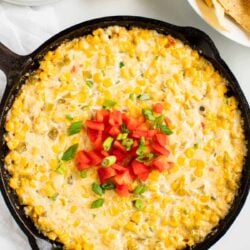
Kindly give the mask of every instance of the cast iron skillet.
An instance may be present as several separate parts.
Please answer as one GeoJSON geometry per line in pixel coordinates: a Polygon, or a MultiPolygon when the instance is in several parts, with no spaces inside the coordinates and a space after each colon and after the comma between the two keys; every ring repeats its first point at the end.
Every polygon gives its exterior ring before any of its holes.
{"type": "Polygon", "coordinates": [[[63,249],[60,243],[51,241],[40,233],[36,228],[31,220],[25,216],[23,208],[19,203],[15,192],[8,187],[9,174],[4,168],[4,158],[8,150],[4,140],[4,127],[6,115],[25,80],[25,74],[34,70],[38,67],[39,61],[47,51],[54,49],[63,42],[81,36],[91,33],[95,28],[106,27],[112,25],[118,25],[127,27],[128,29],[132,27],[138,27],[157,30],[159,33],[170,34],[174,37],[178,38],[195,49],[208,60],[212,63],[217,70],[228,80],[229,86],[228,97],[233,95],[239,100],[239,105],[244,121],[244,128],[246,137],[248,144],[248,151],[241,178],[238,192],[229,212],[225,218],[221,220],[217,227],[206,237],[204,241],[196,245],[193,249],[198,250],[207,249],[224,235],[231,225],[239,213],[246,199],[250,184],[250,169],[249,165],[250,161],[250,112],[249,106],[235,77],[220,56],[214,44],[208,36],[203,32],[194,28],[188,27],[180,27],[156,20],[141,17],[125,16],[113,16],[87,21],[67,29],[61,32],[47,41],[35,51],[29,55],[23,56],[18,55],[12,52],[0,43],[0,67],[5,73],[7,77],[7,85],[0,107],[0,185],[3,196],[8,207],[12,215],[18,224],[27,236],[31,245],[32,249],[48,250],[51,249],[63,249]]]}

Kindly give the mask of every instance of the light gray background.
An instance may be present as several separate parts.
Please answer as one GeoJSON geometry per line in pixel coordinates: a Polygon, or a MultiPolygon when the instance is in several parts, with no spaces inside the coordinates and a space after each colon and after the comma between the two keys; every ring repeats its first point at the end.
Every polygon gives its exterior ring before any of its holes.
{"type": "MultiPolygon", "coordinates": [[[[94,18],[111,15],[135,15],[149,17],[158,19],[182,26],[191,26],[196,27],[206,32],[214,41],[221,55],[237,78],[249,103],[250,101],[250,49],[237,44],[229,40],[221,35],[203,21],[191,8],[185,0],[177,0],[173,1],[169,0],[65,0],[51,5],[54,9],[58,22],[55,29],[52,33],[56,33],[65,28],[83,21],[94,18]]],[[[242,211],[232,226],[223,238],[212,247],[211,250],[250,250],[250,245],[249,235],[250,221],[249,215],[250,207],[250,198],[248,198],[242,211]]],[[[0,250],[23,250],[30,249],[25,236],[18,228],[9,213],[0,195],[0,250]]],[[[25,44],[25,50],[27,53],[31,52],[40,44],[25,44]]],[[[0,97],[1,97],[5,84],[2,80],[0,83],[0,97]]],[[[44,6],[32,8],[38,12],[43,10],[44,6]]],[[[13,50],[17,51],[16,47],[10,44],[5,44],[13,50]]],[[[0,5],[7,6],[0,1],[0,5]]],[[[42,39],[46,40],[49,36],[42,39]]],[[[0,23],[3,21],[0,18],[0,23]]]]}

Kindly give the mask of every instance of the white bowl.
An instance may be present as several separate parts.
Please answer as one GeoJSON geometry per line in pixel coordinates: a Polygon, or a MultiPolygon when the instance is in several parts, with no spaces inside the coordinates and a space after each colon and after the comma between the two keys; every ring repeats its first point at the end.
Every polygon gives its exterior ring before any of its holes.
{"type": "Polygon", "coordinates": [[[216,15],[215,14],[215,9],[209,7],[205,4],[203,0],[188,0],[188,1],[190,5],[199,16],[211,26],[220,33],[226,37],[238,43],[247,47],[250,47],[250,33],[245,32],[243,28],[242,28],[234,21],[230,17],[226,15],[222,17],[221,21],[223,22],[223,25],[220,24],[216,15]]]}
{"type": "Polygon", "coordinates": [[[37,6],[44,5],[55,2],[60,1],[58,0],[3,0],[3,1],[14,4],[18,5],[31,6],[37,6]]]}

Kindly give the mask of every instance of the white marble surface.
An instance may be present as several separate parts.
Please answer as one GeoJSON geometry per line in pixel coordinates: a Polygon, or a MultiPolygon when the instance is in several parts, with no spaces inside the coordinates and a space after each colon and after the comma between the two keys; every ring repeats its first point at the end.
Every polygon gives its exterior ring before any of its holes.
{"type": "MultiPolygon", "coordinates": [[[[15,51],[21,53],[27,53],[31,52],[41,43],[52,35],[65,28],[83,21],[94,18],[111,15],[135,15],[149,17],[158,19],[182,26],[191,26],[196,27],[206,32],[214,41],[222,57],[227,63],[238,80],[249,103],[250,101],[250,49],[237,44],[229,40],[218,33],[214,29],[210,27],[199,17],[195,13],[189,6],[185,0],[172,1],[170,0],[79,0],[65,0],[49,5],[53,8],[57,23],[52,31],[44,34],[42,38],[34,43],[31,37],[27,38],[21,37],[19,42],[23,43],[23,49],[18,48],[10,40],[6,39],[5,44],[15,51]]],[[[250,249],[249,233],[250,223],[250,198],[249,196],[239,216],[223,238],[218,241],[210,250],[246,250],[250,249]]],[[[9,213],[1,197],[0,198],[0,250],[23,250],[30,249],[25,236],[18,228],[9,213]]],[[[4,88],[4,80],[0,77],[0,97],[4,88]]],[[[35,7],[31,9],[38,13],[45,10],[43,9],[47,7],[35,7]]],[[[5,4],[0,1],[0,8],[11,8],[9,4],[5,4]]],[[[15,7],[16,14],[21,14],[21,7],[15,7]]],[[[46,15],[42,15],[40,22],[46,22],[46,15]]],[[[3,22],[0,14],[0,24],[3,22]]],[[[0,35],[2,31],[0,26],[0,35]]]]}

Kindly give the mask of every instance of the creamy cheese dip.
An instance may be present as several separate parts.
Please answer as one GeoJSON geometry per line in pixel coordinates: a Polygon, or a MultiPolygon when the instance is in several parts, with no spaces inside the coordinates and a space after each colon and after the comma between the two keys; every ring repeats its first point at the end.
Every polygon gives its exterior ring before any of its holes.
{"type": "Polygon", "coordinates": [[[128,30],[123,27],[114,26],[103,29],[97,29],[90,35],[72,40],[47,53],[36,71],[28,77],[7,116],[5,139],[10,151],[5,159],[5,167],[11,173],[10,185],[17,193],[21,204],[25,206],[25,211],[33,220],[38,229],[51,239],[63,242],[65,249],[93,249],[97,250],[114,249],[118,250],[147,249],[180,249],[199,243],[210,232],[227,213],[236,193],[246,151],[241,115],[235,97],[227,97],[227,82],[210,64],[195,51],[180,41],[154,31],[135,28],[128,30]],[[92,182],[98,182],[96,170],[90,168],[82,178],[73,161],[62,162],[61,158],[66,149],[79,142],[79,149],[92,149],[84,126],[80,133],[69,136],[67,132],[72,122],[89,120],[101,108],[106,99],[116,102],[115,108],[135,117],[141,114],[142,108],[150,108],[159,101],[164,105],[163,114],[171,120],[171,128],[174,133],[168,137],[174,165],[171,170],[163,172],[153,171],[145,182],[148,190],[139,196],[144,202],[144,206],[140,209],[135,208],[131,202],[137,197],[133,194],[126,198],[122,197],[112,190],[103,195],[105,202],[101,208],[90,209],[91,203],[100,197],[91,190],[92,182]],[[143,93],[150,97],[145,100],[136,97],[143,93]]]}

